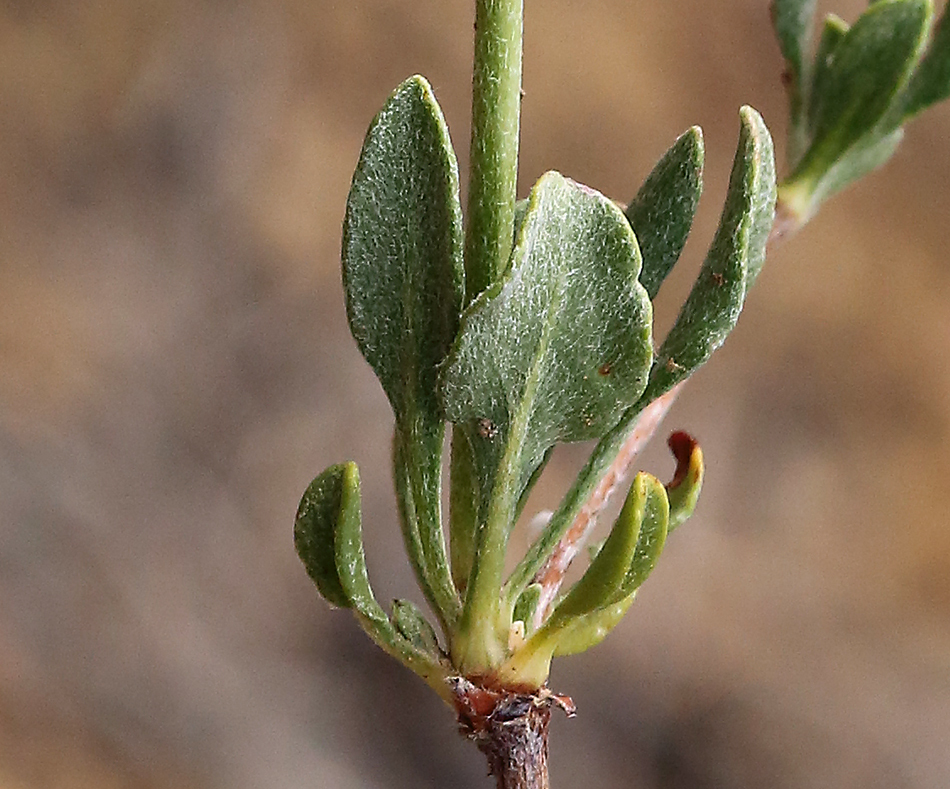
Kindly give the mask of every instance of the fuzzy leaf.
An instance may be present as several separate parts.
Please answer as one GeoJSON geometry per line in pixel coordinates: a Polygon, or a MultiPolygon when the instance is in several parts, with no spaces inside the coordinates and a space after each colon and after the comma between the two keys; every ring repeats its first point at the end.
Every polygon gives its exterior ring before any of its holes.
{"type": "Polygon", "coordinates": [[[783,200],[799,216],[807,217],[812,215],[821,203],[861,178],[882,166],[892,157],[903,137],[903,129],[899,128],[886,134],[875,133],[867,136],[854,146],[826,172],[816,184],[804,182],[788,181],[779,189],[783,200]]]}
{"type": "Polygon", "coordinates": [[[844,20],[834,14],[829,14],[825,17],[815,57],[809,98],[808,117],[808,129],[810,137],[813,133],[820,100],[826,93],[828,80],[831,73],[836,51],[848,32],[849,26],[844,20]]]}
{"type": "Polygon", "coordinates": [[[807,79],[807,57],[816,4],[816,0],[773,0],[771,6],[772,21],[787,68],[786,82],[789,94],[793,123],[798,121],[803,95],[803,86],[807,79]]]}
{"type": "Polygon", "coordinates": [[[441,523],[441,454],[443,427],[441,423],[425,426],[420,418],[404,430],[397,422],[393,445],[394,478],[398,509],[405,547],[419,585],[443,625],[449,628],[457,617],[460,606],[458,594],[450,576],[441,523]]]}
{"type": "MultiPolygon", "coordinates": [[[[466,609],[496,605],[505,545],[519,498],[550,448],[556,443],[600,437],[642,391],[652,355],[651,332],[652,306],[639,281],[640,257],[636,239],[620,209],[604,196],[550,172],[533,188],[507,273],[485,291],[466,309],[459,335],[443,369],[443,398],[447,419],[463,427],[472,447],[480,516],[473,577],[482,574],[483,581],[470,579],[466,609]]],[[[474,618],[489,616],[482,610],[474,618]]]]}
{"type": "Polygon", "coordinates": [[[723,212],[717,232],[697,280],[674,325],[661,347],[651,372],[650,381],[642,399],[644,404],[652,401],[695,372],[723,342],[736,323],[747,291],[764,263],[766,242],[774,216],[775,190],[774,157],[771,138],[763,121],[756,111],[745,106],[740,112],[741,124],[739,142],[723,212]]]}
{"type": "Polygon", "coordinates": [[[343,272],[348,318],[356,342],[381,381],[399,421],[412,419],[420,414],[429,421],[440,414],[436,393],[437,365],[442,361],[457,331],[463,297],[462,228],[457,165],[443,117],[427,82],[417,75],[400,85],[374,120],[368,132],[348,197],[343,234],[343,272]]]}
{"type": "Polygon", "coordinates": [[[817,0],[772,0],[771,11],[773,23],[782,53],[791,71],[791,75],[797,82],[802,74],[817,0]]]}
{"type": "Polygon", "coordinates": [[[342,585],[336,565],[335,534],[341,519],[360,519],[359,504],[358,472],[354,463],[331,466],[315,479],[308,487],[301,500],[295,520],[294,535],[295,548],[309,575],[324,598],[333,605],[344,608],[352,608],[352,601],[342,585]]]}
{"type": "Polygon", "coordinates": [[[361,533],[359,473],[354,463],[330,467],[309,486],[302,499],[295,522],[294,535],[295,547],[309,574],[325,598],[334,605],[351,609],[365,632],[382,648],[420,676],[447,701],[451,701],[451,695],[445,683],[448,667],[442,663],[436,640],[435,650],[429,649],[435,634],[415,608],[407,610],[408,603],[397,601],[393,608],[399,624],[395,628],[374,597],[367,575],[361,533]]]}
{"type": "Polygon", "coordinates": [[[436,632],[415,604],[410,601],[396,598],[393,602],[392,622],[398,634],[415,649],[430,656],[435,661],[441,660],[441,652],[436,632]]]}
{"type": "Polygon", "coordinates": [[[914,116],[931,105],[950,97],[950,4],[944,10],[929,46],[907,88],[903,100],[903,115],[905,119],[914,116]]]}
{"type": "Polygon", "coordinates": [[[793,177],[807,177],[816,182],[827,169],[864,136],[874,131],[908,78],[920,55],[932,10],[930,0],[885,0],[874,4],[864,12],[836,46],[826,76],[814,91],[813,143],[802,159],[793,177]]]}
{"type": "Polygon", "coordinates": [[[636,279],[641,265],[636,240],[621,212],[606,197],[550,172],[535,185],[507,275],[480,295],[466,312],[459,335],[443,370],[443,399],[448,420],[465,426],[473,448],[482,491],[490,491],[503,455],[510,453],[516,475],[509,495],[515,501],[550,447],[559,442],[586,440],[601,435],[642,390],[651,353],[650,327],[652,312],[649,300],[636,279]]]}
{"type": "Polygon", "coordinates": [[[662,283],[680,256],[690,230],[701,193],[704,152],[702,133],[700,127],[693,127],[681,136],[655,166],[625,212],[637,238],[643,262],[639,278],[650,298],[654,299],[662,283]]]}
{"type": "Polygon", "coordinates": [[[361,350],[379,378],[396,415],[395,474],[406,543],[419,583],[444,625],[454,620],[459,607],[458,596],[451,582],[441,526],[441,458],[445,424],[437,396],[437,370],[457,332],[463,299],[462,230],[457,164],[442,114],[427,82],[416,75],[397,87],[368,130],[348,199],[343,234],[343,275],[349,325],[361,350]]]}

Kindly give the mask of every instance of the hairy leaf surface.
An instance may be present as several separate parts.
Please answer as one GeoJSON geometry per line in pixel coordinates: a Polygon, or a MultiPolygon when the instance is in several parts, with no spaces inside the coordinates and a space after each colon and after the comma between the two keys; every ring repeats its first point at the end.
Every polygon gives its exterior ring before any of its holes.
{"type": "Polygon", "coordinates": [[[717,232],[698,277],[673,327],[660,348],[643,401],[650,402],[692,374],[724,341],[736,323],[747,291],[764,263],[766,243],[773,219],[776,193],[774,159],[771,137],[759,114],[748,106],[740,111],[741,124],[739,142],[723,212],[717,232]]]}
{"type": "Polygon", "coordinates": [[[376,373],[392,405],[396,420],[394,464],[405,541],[419,584],[445,625],[457,615],[459,600],[450,578],[441,524],[441,457],[445,425],[437,395],[438,367],[456,335],[463,301],[462,228],[457,164],[442,114],[427,82],[416,75],[397,87],[368,130],[348,199],[343,233],[343,275],[349,324],[360,349],[376,373]]]}
{"type": "Polygon", "coordinates": [[[702,133],[700,127],[693,127],[682,135],[659,161],[627,208],[625,212],[637,238],[643,262],[639,278],[652,301],[655,297],[662,283],[679,258],[691,228],[702,190],[702,177],[704,154],[702,133]]]}

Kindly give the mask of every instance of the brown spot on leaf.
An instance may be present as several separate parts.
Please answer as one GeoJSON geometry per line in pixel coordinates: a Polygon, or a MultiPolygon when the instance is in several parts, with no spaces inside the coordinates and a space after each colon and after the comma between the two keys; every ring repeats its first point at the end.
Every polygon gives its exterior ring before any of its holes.
{"type": "Polygon", "coordinates": [[[492,439],[498,434],[498,428],[491,420],[486,417],[482,417],[477,420],[477,429],[480,436],[486,439],[492,439]]]}

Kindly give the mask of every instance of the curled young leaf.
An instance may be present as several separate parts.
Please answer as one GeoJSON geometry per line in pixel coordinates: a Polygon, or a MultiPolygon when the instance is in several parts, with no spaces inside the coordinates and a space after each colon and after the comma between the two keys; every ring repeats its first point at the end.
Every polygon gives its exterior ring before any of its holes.
{"type": "Polygon", "coordinates": [[[649,474],[641,473],[635,477],[624,505],[605,543],[582,577],[554,609],[546,621],[509,659],[497,674],[503,682],[514,684],[540,685],[546,680],[553,655],[577,653],[599,643],[618,622],[631,603],[636,590],[653,568],[665,541],[669,510],[665,490],[661,483],[649,474]]]}
{"type": "Polygon", "coordinates": [[[361,533],[359,473],[354,463],[330,467],[310,484],[301,501],[295,522],[294,541],[297,552],[321,594],[333,605],[351,609],[365,632],[382,648],[420,676],[447,701],[451,702],[451,694],[445,682],[450,667],[443,664],[434,632],[415,607],[404,601],[394,603],[395,627],[376,600],[367,575],[361,533]]]}
{"type": "Polygon", "coordinates": [[[633,601],[637,591],[652,571],[664,547],[669,528],[670,506],[664,489],[658,479],[644,473],[644,498],[643,515],[635,551],[621,587],[612,599],[605,605],[574,620],[558,636],[554,655],[567,655],[585,651],[599,643],[618,623],[633,601]]]}
{"type": "Polygon", "coordinates": [[[669,527],[670,531],[687,520],[693,513],[701,491],[704,473],[703,453],[697,442],[685,432],[679,431],[672,433],[668,440],[668,445],[677,461],[677,466],[672,480],[666,487],[669,504],[669,527]]]}
{"type": "Polygon", "coordinates": [[[636,476],[620,513],[606,541],[581,578],[554,609],[542,629],[548,632],[557,632],[567,626],[571,620],[609,604],[621,590],[631,566],[637,546],[649,491],[650,476],[642,473],[636,476]]]}
{"type": "Polygon", "coordinates": [[[316,478],[308,487],[301,500],[295,520],[294,533],[295,548],[309,575],[324,598],[332,605],[345,608],[352,608],[352,602],[340,579],[336,563],[335,535],[342,519],[359,520],[360,513],[358,471],[354,463],[332,465],[316,478]]]}
{"type": "Polygon", "coordinates": [[[637,238],[643,262],[639,278],[651,300],[655,298],[662,283],[679,258],[691,228],[702,190],[702,177],[704,154],[702,131],[699,127],[693,127],[680,136],[655,166],[625,212],[637,238]]]}

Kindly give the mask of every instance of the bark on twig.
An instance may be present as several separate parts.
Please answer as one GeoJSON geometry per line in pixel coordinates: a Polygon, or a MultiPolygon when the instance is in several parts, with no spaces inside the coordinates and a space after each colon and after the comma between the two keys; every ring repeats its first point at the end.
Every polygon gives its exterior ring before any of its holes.
{"type": "Polygon", "coordinates": [[[571,717],[576,709],[569,698],[556,695],[546,688],[525,692],[503,689],[497,690],[479,686],[461,676],[451,680],[456,701],[460,731],[474,741],[487,758],[490,774],[495,777],[497,789],[549,789],[548,758],[548,734],[552,707],[558,707],[571,717]]]}

